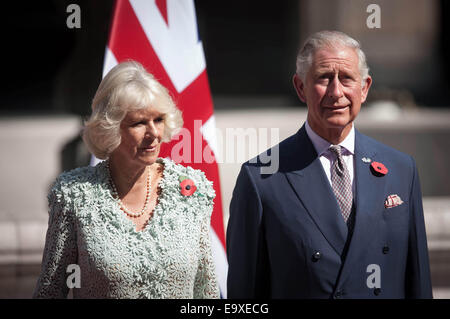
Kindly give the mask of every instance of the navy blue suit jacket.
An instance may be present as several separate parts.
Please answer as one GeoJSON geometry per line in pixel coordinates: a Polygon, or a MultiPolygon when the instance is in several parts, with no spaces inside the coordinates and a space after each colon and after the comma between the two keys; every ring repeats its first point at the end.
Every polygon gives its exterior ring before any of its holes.
{"type": "Polygon", "coordinates": [[[349,228],[343,219],[333,192],[314,147],[303,126],[297,133],[279,144],[279,169],[276,173],[268,175],[261,174],[261,160],[253,164],[249,162],[243,164],[232,197],[227,233],[228,277],[228,298],[432,298],[432,293],[427,245],[419,177],[413,158],[355,131],[355,172],[356,192],[354,203],[355,213],[354,226],[349,228]],[[370,163],[362,162],[363,157],[382,163],[390,170],[383,176],[377,176],[370,170],[370,163]],[[386,197],[394,194],[400,196],[404,203],[393,208],[385,208],[386,197]],[[367,284],[368,277],[375,272],[368,265],[379,265],[379,287],[367,284]]]}

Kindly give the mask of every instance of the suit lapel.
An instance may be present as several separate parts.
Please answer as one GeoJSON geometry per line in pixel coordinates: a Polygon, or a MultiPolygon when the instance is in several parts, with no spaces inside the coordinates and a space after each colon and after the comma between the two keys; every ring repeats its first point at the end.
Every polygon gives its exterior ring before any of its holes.
{"type": "Polygon", "coordinates": [[[378,229],[377,224],[380,220],[379,215],[382,211],[385,185],[385,178],[374,176],[370,169],[370,164],[361,160],[365,157],[377,162],[376,155],[376,150],[370,148],[366,138],[355,130],[355,149],[354,164],[356,184],[356,199],[355,203],[356,207],[355,224],[353,233],[346,259],[345,260],[339,281],[343,282],[348,278],[352,271],[352,266],[358,264],[357,260],[361,260],[361,256],[367,251],[368,244],[373,237],[372,234],[378,229]]]}
{"type": "Polygon", "coordinates": [[[295,169],[286,172],[286,176],[290,184],[293,188],[296,194],[323,235],[336,252],[341,255],[345,246],[348,229],[341,215],[338,205],[331,187],[312,143],[308,137],[304,125],[297,134],[296,149],[293,153],[292,161],[297,161],[298,165],[295,169]]]}

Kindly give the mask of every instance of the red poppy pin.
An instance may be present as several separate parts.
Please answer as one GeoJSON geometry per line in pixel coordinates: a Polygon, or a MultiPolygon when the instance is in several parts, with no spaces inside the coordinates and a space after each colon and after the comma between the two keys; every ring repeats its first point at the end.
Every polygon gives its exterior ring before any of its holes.
{"type": "Polygon", "coordinates": [[[382,163],[373,161],[375,162],[372,162],[370,167],[372,172],[375,176],[379,176],[380,177],[385,175],[388,173],[388,169],[382,163]]]}
{"type": "Polygon", "coordinates": [[[179,181],[180,181],[181,193],[184,196],[190,196],[195,192],[197,188],[192,180],[184,176],[180,176],[179,181]]]}

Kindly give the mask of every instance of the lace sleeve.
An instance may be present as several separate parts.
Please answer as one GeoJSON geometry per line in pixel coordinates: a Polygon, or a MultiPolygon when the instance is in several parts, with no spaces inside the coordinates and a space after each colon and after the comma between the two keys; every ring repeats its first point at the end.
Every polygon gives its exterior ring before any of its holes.
{"type": "Polygon", "coordinates": [[[66,281],[67,275],[66,271],[68,264],[77,264],[77,255],[76,236],[72,213],[67,209],[61,189],[60,184],[57,182],[48,195],[49,207],[49,218],[48,227],[40,274],[33,296],[33,298],[66,298],[69,290],[66,281]]]}
{"type": "Polygon", "coordinates": [[[209,228],[210,228],[210,218],[212,211],[212,203],[208,208],[209,212],[203,219],[201,228],[200,247],[200,259],[194,285],[194,298],[199,299],[211,299],[220,297],[219,289],[216,276],[214,262],[212,257],[211,248],[209,228]]]}

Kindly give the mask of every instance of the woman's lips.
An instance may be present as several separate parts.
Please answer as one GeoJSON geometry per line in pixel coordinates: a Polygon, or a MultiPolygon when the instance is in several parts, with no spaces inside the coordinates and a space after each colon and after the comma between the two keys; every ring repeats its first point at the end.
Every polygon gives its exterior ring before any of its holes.
{"type": "Polygon", "coordinates": [[[152,152],[156,151],[157,147],[157,145],[154,146],[146,147],[141,148],[142,151],[147,152],[152,152]]]}

